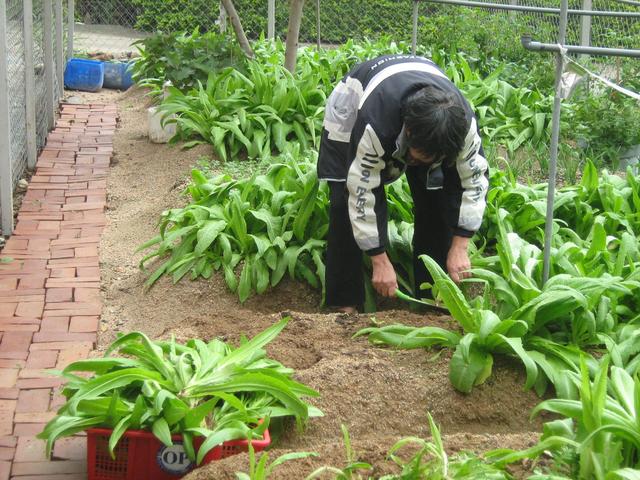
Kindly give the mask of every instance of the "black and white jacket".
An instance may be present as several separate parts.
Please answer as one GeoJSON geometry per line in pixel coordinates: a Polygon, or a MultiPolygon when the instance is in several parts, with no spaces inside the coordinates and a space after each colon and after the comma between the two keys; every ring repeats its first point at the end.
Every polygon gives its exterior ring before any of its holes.
{"type": "Polygon", "coordinates": [[[384,186],[400,177],[406,168],[405,159],[407,144],[401,113],[403,101],[412,93],[425,86],[433,84],[456,93],[463,101],[470,125],[463,148],[454,165],[448,168],[436,163],[429,170],[426,189],[443,189],[447,200],[447,215],[455,235],[470,237],[480,227],[486,203],[485,199],[488,188],[488,166],[483,154],[476,121],[471,108],[460,92],[439,68],[428,59],[409,55],[391,55],[377,58],[358,65],[338,84],[328,99],[323,126],[323,132],[318,163],[318,178],[347,184],[349,213],[356,241],[362,250],[370,254],[381,252],[385,247],[387,225],[384,186]]]}

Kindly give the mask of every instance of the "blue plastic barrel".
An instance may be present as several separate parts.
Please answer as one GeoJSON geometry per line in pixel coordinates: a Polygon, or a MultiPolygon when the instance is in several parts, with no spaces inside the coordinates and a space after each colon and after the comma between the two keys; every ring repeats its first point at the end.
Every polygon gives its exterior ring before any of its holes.
{"type": "Polygon", "coordinates": [[[106,88],[125,90],[133,85],[132,73],[129,69],[130,64],[121,62],[104,62],[104,81],[103,86],[106,88]]]}
{"type": "Polygon", "coordinates": [[[66,67],[64,77],[65,88],[73,90],[77,90],[95,92],[101,89],[103,85],[104,73],[104,67],[103,62],[92,60],[73,58],[68,61],[66,67]]]}

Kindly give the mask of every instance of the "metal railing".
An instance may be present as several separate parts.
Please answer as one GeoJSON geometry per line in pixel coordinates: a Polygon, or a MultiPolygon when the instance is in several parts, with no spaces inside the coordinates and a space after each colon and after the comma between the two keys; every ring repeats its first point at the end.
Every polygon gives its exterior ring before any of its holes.
{"type": "Polygon", "coordinates": [[[7,0],[0,3],[0,225],[3,235],[11,235],[13,228],[13,199],[15,186],[26,170],[35,166],[38,148],[44,145],[47,133],[53,125],[58,101],[62,97],[63,91],[65,5],[62,0],[7,0]]]}

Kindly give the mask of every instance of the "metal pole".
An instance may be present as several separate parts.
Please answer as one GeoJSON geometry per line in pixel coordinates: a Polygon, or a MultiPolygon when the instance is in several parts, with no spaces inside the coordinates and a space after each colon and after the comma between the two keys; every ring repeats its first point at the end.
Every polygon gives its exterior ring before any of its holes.
{"type": "Polygon", "coordinates": [[[225,33],[227,28],[227,12],[222,2],[220,2],[219,7],[219,21],[220,33],[225,33]]]}
{"type": "MultiPolygon", "coordinates": [[[[606,56],[621,56],[633,58],[640,58],[640,50],[599,47],[586,47],[569,45],[565,45],[564,49],[566,53],[573,54],[599,55],[606,56]]],[[[559,52],[560,48],[557,43],[550,44],[533,41],[530,36],[524,34],[521,38],[521,43],[525,49],[532,51],[559,52]]]]}
{"type": "MultiPolygon", "coordinates": [[[[553,227],[553,217],[555,190],[557,170],[558,147],[560,130],[561,96],[561,78],[564,68],[564,58],[562,52],[558,52],[556,56],[555,89],[555,93],[552,120],[552,134],[550,152],[549,174],[545,231],[544,255],[543,264],[543,284],[548,281],[550,270],[550,263],[551,247],[553,227]]],[[[564,45],[566,40],[568,0],[561,0],[561,9],[558,40],[559,45],[564,45]]]]}
{"type": "Polygon", "coordinates": [[[75,18],[75,0],[68,0],[68,6],[67,17],[68,15],[67,24],[67,60],[73,59],[74,45],[74,40],[75,18]]]}
{"type": "Polygon", "coordinates": [[[47,121],[47,131],[55,124],[55,107],[54,103],[55,89],[54,57],[53,48],[53,11],[52,0],[44,0],[43,19],[43,39],[44,61],[45,84],[47,121]]]}
{"type": "MultiPolygon", "coordinates": [[[[587,15],[581,17],[580,28],[580,45],[586,47],[590,47],[591,29],[591,16],[585,16],[587,15]]],[[[582,0],[582,10],[592,10],[592,0],[582,0]]],[[[582,59],[588,56],[586,55],[581,55],[582,59]]]]}
{"type": "Polygon", "coordinates": [[[64,57],[65,53],[64,46],[64,27],[63,4],[63,0],[55,0],[55,14],[56,36],[56,73],[58,84],[57,98],[62,98],[64,95],[64,68],[65,64],[64,57]]]}
{"type": "Polygon", "coordinates": [[[417,49],[418,29],[419,7],[419,0],[414,0],[412,20],[413,21],[412,38],[412,54],[415,55],[417,49]]]}
{"type": "Polygon", "coordinates": [[[275,39],[275,10],[276,12],[275,0],[268,0],[268,6],[267,37],[270,39],[275,39]]]}
{"type": "MultiPolygon", "coordinates": [[[[515,21],[516,17],[516,12],[514,11],[509,11],[508,16],[511,21],[515,21]]],[[[509,4],[513,6],[514,6],[518,5],[518,0],[509,0],[509,4]]]]}
{"type": "Polygon", "coordinates": [[[0,1],[0,223],[3,235],[10,235],[13,231],[13,181],[11,153],[8,78],[7,18],[6,1],[0,1]]]}
{"type": "Polygon", "coordinates": [[[24,20],[23,18],[24,30],[24,51],[25,73],[25,93],[26,115],[27,161],[28,168],[34,168],[37,160],[37,138],[35,82],[34,48],[33,45],[33,4],[32,0],[24,0],[23,4],[24,20]]]}
{"type": "Polygon", "coordinates": [[[320,0],[316,0],[316,8],[317,20],[316,24],[317,34],[317,49],[320,50],[321,48],[321,29],[320,8],[320,0]]]}

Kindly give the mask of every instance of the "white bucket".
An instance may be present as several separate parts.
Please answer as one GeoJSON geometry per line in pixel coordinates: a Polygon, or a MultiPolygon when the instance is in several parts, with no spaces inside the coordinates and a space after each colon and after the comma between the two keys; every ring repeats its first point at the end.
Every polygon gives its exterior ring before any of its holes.
{"type": "Polygon", "coordinates": [[[174,116],[172,115],[168,116],[165,120],[164,126],[162,125],[163,115],[159,113],[157,107],[150,107],[148,110],[148,115],[149,137],[150,141],[154,143],[167,143],[176,133],[176,123],[165,123],[174,116]]]}

